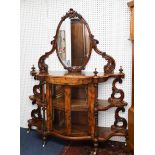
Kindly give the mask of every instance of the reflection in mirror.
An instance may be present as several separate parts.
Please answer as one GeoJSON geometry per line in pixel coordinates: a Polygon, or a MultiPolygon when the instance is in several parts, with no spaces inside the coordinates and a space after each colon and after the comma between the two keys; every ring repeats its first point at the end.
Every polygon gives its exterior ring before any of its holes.
{"type": "Polygon", "coordinates": [[[85,60],[87,60],[90,54],[90,40],[88,31],[86,26],[83,22],[76,18],[71,19],[67,18],[61,25],[59,31],[57,43],[58,47],[58,55],[61,60],[65,66],[70,67],[82,66],[83,65],[85,60]]]}
{"type": "Polygon", "coordinates": [[[65,22],[63,22],[59,30],[58,39],[58,53],[61,60],[65,65],[69,67],[70,65],[71,67],[71,39],[70,24],[70,20],[68,19],[66,19],[65,22]]]}

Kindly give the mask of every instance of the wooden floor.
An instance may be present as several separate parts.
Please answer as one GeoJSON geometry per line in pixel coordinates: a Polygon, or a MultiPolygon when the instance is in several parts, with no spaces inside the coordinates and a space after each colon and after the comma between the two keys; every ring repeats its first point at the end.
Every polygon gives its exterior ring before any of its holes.
{"type": "MultiPolygon", "coordinates": [[[[134,155],[132,154],[131,154],[127,148],[127,146],[126,148],[123,142],[121,142],[107,141],[106,143],[102,144],[100,144],[100,148],[98,154],[99,155],[134,155]]],[[[82,142],[72,142],[67,146],[66,146],[60,154],[61,155],[93,155],[92,150],[92,146],[94,146],[90,143],[86,142],[80,143],[82,142]]]]}

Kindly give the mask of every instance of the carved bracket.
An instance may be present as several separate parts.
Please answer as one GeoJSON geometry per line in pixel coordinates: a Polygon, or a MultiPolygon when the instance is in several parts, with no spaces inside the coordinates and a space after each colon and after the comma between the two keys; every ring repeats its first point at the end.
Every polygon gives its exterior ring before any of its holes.
{"type": "Polygon", "coordinates": [[[108,99],[109,102],[115,102],[113,101],[118,102],[122,102],[124,98],[124,91],[122,89],[118,89],[116,86],[116,84],[118,81],[121,85],[122,82],[122,79],[121,78],[118,78],[114,79],[114,80],[112,84],[112,91],[111,98],[108,99]],[[120,97],[115,97],[116,94],[120,94],[120,97]]]}
{"type": "Polygon", "coordinates": [[[125,108],[123,107],[121,108],[117,108],[115,112],[115,116],[114,127],[117,128],[122,129],[126,129],[127,127],[127,122],[125,118],[119,116],[119,113],[120,111],[125,112],[125,108]],[[118,125],[118,123],[122,123],[122,125],[118,125]]]}
{"type": "Polygon", "coordinates": [[[47,52],[39,58],[38,65],[40,74],[41,73],[48,73],[48,66],[49,65],[45,64],[45,61],[48,57],[50,55],[55,51],[56,47],[56,41],[54,40],[50,42],[52,43],[50,44],[54,44],[53,45],[52,49],[48,52],[47,52]]]}
{"type": "Polygon", "coordinates": [[[33,90],[34,95],[39,98],[41,99],[41,94],[42,84],[41,81],[38,85],[34,85],[33,90]]]}
{"type": "Polygon", "coordinates": [[[97,44],[99,43],[97,40],[93,39],[93,48],[97,54],[101,55],[103,59],[104,58],[106,61],[107,59],[107,63],[104,67],[104,69],[103,69],[105,74],[110,74],[114,73],[115,65],[116,67],[115,60],[109,55],[105,53],[107,52],[103,52],[101,51],[97,48],[97,44]]]}
{"type": "Polygon", "coordinates": [[[32,118],[35,119],[42,119],[41,110],[41,108],[39,107],[36,109],[32,110],[31,115],[32,118]],[[36,115],[37,115],[37,116],[36,117],[36,115]]]}
{"type": "Polygon", "coordinates": [[[122,78],[121,77],[117,77],[117,78],[113,80],[112,87],[112,92],[111,96],[108,100],[108,101],[112,106],[119,107],[123,107],[127,105],[127,102],[124,101],[124,91],[122,89],[118,89],[116,86],[116,84],[118,81],[121,85],[122,81],[122,78]],[[116,97],[116,93],[117,94],[121,95],[118,97],[116,97]]]}

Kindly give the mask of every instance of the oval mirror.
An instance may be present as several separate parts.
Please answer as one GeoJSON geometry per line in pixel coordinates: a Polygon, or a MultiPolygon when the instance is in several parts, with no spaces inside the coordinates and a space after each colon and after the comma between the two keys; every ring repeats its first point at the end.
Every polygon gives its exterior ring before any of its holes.
{"type": "Polygon", "coordinates": [[[91,35],[88,25],[82,17],[81,15],[77,14],[77,16],[70,16],[72,10],[65,16],[61,18],[64,20],[61,20],[58,26],[56,37],[57,47],[57,54],[60,61],[66,70],[67,69],[69,70],[67,71],[75,72],[80,71],[84,69],[90,57],[92,48],[92,45],[90,37],[91,35]],[[65,19],[62,18],[66,17],[65,18],[65,19]]]}

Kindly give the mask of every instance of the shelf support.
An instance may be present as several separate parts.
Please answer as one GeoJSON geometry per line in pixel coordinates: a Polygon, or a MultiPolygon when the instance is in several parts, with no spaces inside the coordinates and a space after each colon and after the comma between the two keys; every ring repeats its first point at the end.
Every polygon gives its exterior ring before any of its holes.
{"type": "MultiPolygon", "coordinates": [[[[41,109],[38,105],[37,108],[38,109],[33,109],[31,112],[31,118],[32,119],[28,120],[28,129],[27,133],[29,133],[32,127],[32,126],[36,126],[37,128],[41,128],[40,124],[36,123],[36,120],[40,120],[40,121],[42,120],[41,109]]],[[[40,81],[41,82],[37,85],[35,85],[34,84],[33,89],[34,98],[31,99],[31,96],[30,98],[32,101],[32,105],[36,104],[37,101],[36,100],[37,97],[40,101],[42,98],[42,93],[41,95],[42,89],[42,82],[40,81]]],[[[30,73],[34,78],[36,73],[35,71],[35,68],[33,65],[32,70],[30,73]]],[[[34,79],[36,80],[35,77],[34,79]]]]}

